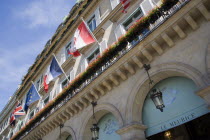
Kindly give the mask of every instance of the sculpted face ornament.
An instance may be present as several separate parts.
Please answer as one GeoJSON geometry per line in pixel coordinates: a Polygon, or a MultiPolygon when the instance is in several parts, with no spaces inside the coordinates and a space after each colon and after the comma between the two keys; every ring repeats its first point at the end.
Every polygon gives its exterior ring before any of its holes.
{"type": "MultiPolygon", "coordinates": [[[[151,91],[153,92],[151,93],[150,97],[155,105],[157,109],[158,109],[162,112],[163,112],[163,108],[165,107],[162,96],[162,92],[159,90],[155,88],[154,87],[151,91]]],[[[153,84],[153,80],[151,80],[151,78],[148,71],[149,71],[150,67],[151,68],[149,64],[144,64],[144,67],[147,73],[149,80],[149,87],[153,84]]]]}

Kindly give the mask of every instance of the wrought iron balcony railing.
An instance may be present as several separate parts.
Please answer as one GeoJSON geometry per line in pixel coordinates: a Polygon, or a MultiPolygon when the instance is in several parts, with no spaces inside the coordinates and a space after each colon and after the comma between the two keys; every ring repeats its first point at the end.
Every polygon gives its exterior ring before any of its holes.
{"type": "Polygon", "coordinates": [[[179,0],[172,8],[171,8],[167,11],[164,12],[154,23],[149,25],[148,30],[144,33],[137,37],[135,38],[138,38],[132,41],[123,49],[117,52],[118,53],[114,55],[110,58],[106,59],[106,61],[99,67],[95,69],[94,70],[89,76],[74,88],[72,89],[68,89],[66,92],[65,96],[62,97],[62,100],[61,100],[54,102],[52,106],[45,110],[45,113],[43,113],[35,118],[35,120],[28,123],[29,126],[25,127],[24,129],[19,131],[16,135],[11,138],[14,139],[21,139],[24,137],[39,125],[44,121],[52,114],[55,112],[64,105],[70,100],[73,100],[73,97],[86,87],[93,81],[110,67],[121,58],[128,52],[143,40],[150,34],[154,31],[161,25],[169,18],[173,15],[181,8],[187,3],[191,0],[179,0]]]}

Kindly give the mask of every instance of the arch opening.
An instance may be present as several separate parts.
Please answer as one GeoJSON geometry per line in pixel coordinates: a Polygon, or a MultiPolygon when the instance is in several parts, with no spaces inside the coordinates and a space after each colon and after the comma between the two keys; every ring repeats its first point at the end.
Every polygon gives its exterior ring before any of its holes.
{"type": "Polygon", "coordinates": [[[145,133],[146,137],[150,139],[153,135],[157,134],[157,138],[156,136],[155,139],[160,138],[161,135],[164,140],[165,135],[170,136],[172,132],[172,130],[176,129],[176,131],[173,131],[173,136],[180,137],[185,137],[184,139],[188,140],[191,136],[186,134],[189,134],[187,128],[185,124],[202,116],[209,113],[207,105],[203,99],[195,94],[198,89],[195,83],[191,80],[187,78],[183,77],[170,77],[159,82],[151,89],[156,88],[160,89],[162,91],[163,101],[165,105],[164,111],[162,112],[156,108],[152,100],[150,99],[151,91],[149,91],[144,101],[142,111],[142,118],[142,123],[148,127],[145,133]]]}
{"type": "MultiPolygon", "coordinates": [[[[105,110],[102,110],[95,113],[95,114],[98,124],[97,122],[99,129],[99,139],[97,140],[108,140],[106,139],[113,140],[120,140],[120,136],[115,132],[119,129],[119,123],[115,116],[111,113],[105,110]]],[[[93,137],[92,136],[90,129],[92,126],[92,125],[94,122],[92,118],[93,117],[91,117],[88,122],[85,128],[84,134],[83,137],[84,140],[89,140],[93,137]]]]}

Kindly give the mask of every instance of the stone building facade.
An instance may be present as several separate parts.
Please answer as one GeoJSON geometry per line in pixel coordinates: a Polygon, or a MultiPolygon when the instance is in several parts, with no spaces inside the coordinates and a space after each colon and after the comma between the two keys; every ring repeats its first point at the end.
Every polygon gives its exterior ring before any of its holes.
{"type": "Polygon", "coordinates": [[[95,114],[99,128],[99,140],[143,140],[147,139],[156,140],[175,139],[173,140],[209,139],[210,130],[209,121],[210,91],[210,0],[188,0],[170,1],[173,5],[168,4],[165,8],[163,3],[169,1],[149,0],[131,0],[127,13],[122,13],[123,8],[119,0],[84,0],[74,6],[71,10],[67,18],[58,28],[55,34],[47,43],[44,49],[30,68],[23,80],[22,84],[5,107],[0,116],[0,139],[45,140],[90,140],[92,136],[90,129],[93,122],[92,101],[97,101],[97,105],[95,108],[95,114]],[[71,45],[73,36],[76,29],[81,22],[82,17],[98,41],[79,50],[82,55],[75,58],[67,53],[68,50],[71,45]],[[14,110],[16,101],[19,100],[24,105],[25,96],[31,85],[31,81],[33,81],[42,98],[30,105],[26,115],[17,119],[15,128],[9,125],[10,114],[14,110]],[[52,59],[54,53],[70,81],[69,83],[64,74],[63,74],[50,83],[49,93],[45,93],[42,85],[43,81],[43,76],[52,59]],[[158,89],[162,92],[162,96],[164,104],[163,112],[158,110],[150,97],[154,88],[158,89]],[[157,19],[146,18],[147,26],[139,21],[145,17],[151,16],[154,8],[161,9],[157,19]],[[150,64],[151,68],[148,72],[153,82],[152,86],[144,68],[144,64],[150,64]],[[145,26],[140,33],[131,30],[137,28],[137,23],[141,27],[145,26]],[[114,47],[119,48],[112,51],[113,55],[106,55],[106,52],[110,52],[114,47]],[[87,74],[87,69],[94,67],[91,72],[87,74]],[[100,61],[99,66],[94,63],[100,61]],[[126,44],[124,48],[119,47],[126,44]]]}

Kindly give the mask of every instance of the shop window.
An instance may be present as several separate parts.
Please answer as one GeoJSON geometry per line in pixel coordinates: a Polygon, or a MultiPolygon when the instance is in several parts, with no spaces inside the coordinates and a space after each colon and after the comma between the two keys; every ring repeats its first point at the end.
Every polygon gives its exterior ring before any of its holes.
{"type": "Polygon", "coordinates": [[[72,140],[72,138],[70,134],[66,139],[67,140],[72,140]]]}
{"type": "Polygon", "coordinates": [[[118,123],[115,117],[110,113],[109,113],[105,115],[99,120],[98,125],[99,129],[100,127],[99,132],[99,139],[103,140],[107,139],[105,140],[120,140],[120,134],[119,136],[116,132],[119,128],[119,127],[118,123]]]}

